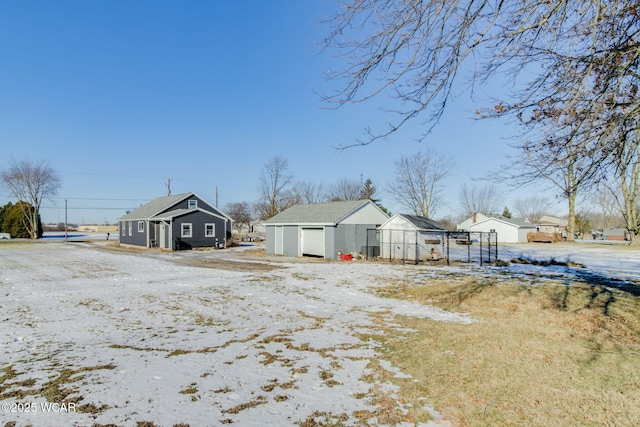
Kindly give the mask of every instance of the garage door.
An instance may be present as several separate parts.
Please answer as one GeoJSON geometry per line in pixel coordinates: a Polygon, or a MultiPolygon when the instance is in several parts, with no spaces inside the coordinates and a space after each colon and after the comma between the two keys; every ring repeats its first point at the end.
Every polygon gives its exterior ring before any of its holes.
{"type": "Polygon", "coordinates": [[[302,228],[302,254],[305,255],[324,256],[324,228],[302,228]]]}

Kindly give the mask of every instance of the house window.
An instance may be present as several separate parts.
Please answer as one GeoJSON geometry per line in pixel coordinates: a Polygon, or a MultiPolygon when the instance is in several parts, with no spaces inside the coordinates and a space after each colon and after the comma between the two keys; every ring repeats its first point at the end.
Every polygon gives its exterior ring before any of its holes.
{"type": "Polygon", "coordinates": [[[197,200],[188,200],[188,208],[197,208],[197,200]]]}
{"type": "Polygon", "coordinates": [[[206,225],[205,223],[205,237],[215,237],[215,224],[211,223],[207,223],[206,225]]]}
{"type": "Polygon", "coordinates": [[[129,221],[128,224],[128,235],[131,236],[132,236],[132,221],[129,221]]]}
{"type": "Polygon", "coordinates": [[[181,237],[185,238],[189,238],[192,237],[192,224],[190,223],[183,223],[181,226],[181,237]]]}
{"type": "Polygon", "coordinates": [[[140,233],[144,232],[144,221],[139,221],[138,224],[138,232],[140,233]]]}
{"type": "Polygon", "coordinates": [[[126,224],[127,223],[123,222],[121,223],[120,224],[121,232],[122,236],[126,236],[126,224]]]}

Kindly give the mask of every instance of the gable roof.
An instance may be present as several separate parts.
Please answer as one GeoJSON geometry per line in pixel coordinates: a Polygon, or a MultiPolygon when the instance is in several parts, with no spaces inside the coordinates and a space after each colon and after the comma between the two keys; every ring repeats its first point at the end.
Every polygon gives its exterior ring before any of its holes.
{"type": "Polygon", "coordinates": [[[565,218],[561,218],[549,215],[543,215],[536,224],[543,224],[547,225],[552,224],[550,225],[564,226],[566,227],[569,221],[565,218]]]}
{"type": "Polygon", "coordinates": [[[359,208],[369,203],[374,204],[369,200],[357,200],[355,201],[344,201],[308,204],[299,204],[291,207],[269,219],[263,222],[265,225],[274,224],[308,224],[312,223],[323,224],[335,224],[359,208]]]}
{"type": "Polygon", "coordinates": [[[201,212],[213,217],[216,217],[225,220],[228,218],[219,214],[199,208],[187,208],[189,209],[182,208],[160,213],[159,214],[149,218],[155,220],[172,220],[175,218],[188,214],[195,212],[201,212]]]}
{"type": "Polygon", "coordinates": [[[442,227],[438,222],[427,217],[417,215],[403,214],[396,214],[379,227],[379,229],[384,228],[392,221],[397,218],[401,218],[410,223],[417,230],[439,230],[446,231],[446,228],[442,227]]]}
{"type": "Polygon", "coordinates": [[[501,215],[488,215],[486,219],[480,220],[475,223],[470,225],[470,227],[483,223],[488,221],[495,220],[514,226],[518,228],[532,228],[536,226],[521,218],[507,218],[501,215]]]}
{"type": "MultiPolygon", "coordinates": [[[[189,210],[185,209],[179,209],[172,212],[164,212],[168,209],[186,199],[190,197],[197,197],[204,201],[203,199],[193,192],[185,193],[161,197],[155,199],[143,205],[120,218],[120,220],[135,220],[150,219],[159,215],[162,218],[168,218],[178,216],[188,212],[185,211],[198,210],[196,207],[189,210]]],[[[210,212],[214,214],[219,214],[226,219],[230,219],[228,216],[220,211],[216,212],[210,212]]]]}

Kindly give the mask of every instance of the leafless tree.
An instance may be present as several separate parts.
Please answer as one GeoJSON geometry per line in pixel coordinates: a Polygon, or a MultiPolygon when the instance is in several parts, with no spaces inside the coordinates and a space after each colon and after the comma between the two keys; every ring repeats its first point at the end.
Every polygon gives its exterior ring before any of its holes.
{"type": "Polygon", "coordinates": [[[502,197],[498,188],[495,185],[487,184],[480,186],[475,185],[469,186],[465,183],[460,186],[459,195],[459,199],[462,209],[461,213],[465,218],[469,217],[474,213],[482,213],[486,215],[498,213],[502,204],[502,197]]]}
{"type": "Polygon", "coordinates": [[[514,207],[520,217],[525,219],[532,223],[538,222],[543,216],[548,214],[548,211],[551,205],[551,201],[547,197],[540,195],[533,195],[528,197],[516,199],[514,203],[514,207]]]}
{"type": "Polygon", "coordinates": [[[259,185],[258,189],[260,198],[255,207],[257,213],[260,219],[266,220],[274,216],[289,206],[292,198],[291,190],[290,188],[293,181],[293,176],[288,171],[288,159],[278,156],[273,156],[263,167],[259,177],[259,185]]]}
{"type": "Polygon", "coordinates": [[[310,181],[296,181],[293,185],[292,193],[297,205],[300,203],[306,204],[313,203],[319,203],[325,200],[326,196],[323,184],[310,181]]]}
{"type": "Polygon", "coordinates": [[[517,153],[496,177],[501,181],[507,180],[517,185],[526,185],[541,181],[551,184],[568,203],[567,240],[574,240],[577,196],[581,193],[585,194],[596,185],[603,175],[607,161],[604,148],[599,139],[584,131],[580,120],[575,120],[576,116],[592,116],[590,111],[563,110],[534,120],[538,122],[546,122],[546,127],[538,132],[532,132],[529,137],[515,145],[517,153]]]}
{"type": "Polygon", "coordinates": [[[631,244],[636,246],[640,245],[640,129],[635,129],[630,133],[623,132],[620,136],[620,139],[615,146],[616,152],[614,156],[613,170],[616,186],[610,186],[611,193],[614,197],[625,221],[625,226],[629,232],[631,244]]]}
{"type": "Polygon", "coordinates": [[[617,191],[615,182],[609,183],[603,181],[599,187],[595,188],[589,198],[592,201],[591,206],[591,222],[594,228],[608,229],[614,227],[623,227],[625,222],[622,216],[615,195],[617,191]]]}
{"type": "Polygon", "coordinates": [[[442,199],[442,193],[446,178],[450,175],[455,163],[452,157],[443,154],[431,149],[426,149],[409,156],[404,156],[394,162],[394,168],[391,180],[387,182],[386,189],[398,203],[416,215],[421,215],[427,217],[434,215],[438,205],[442,199]]]}
{"type": "MultiPolygon", "coordinates": [[[[612,106],[611,93],[638,87],[640,52],[638,25],[640,4],[624,0],[527,0],[516,2],[473,0],[454,1],[446,0],[343,0],[341,9],[328,23],[331,29],[325,40],[325,48],[343,54],[346,64],[328,75],[340,83],[340,90],[326,95],[326,100],[338,106],[372,100],[381,96],[398,99],[390,110],[398,116],[382,129],[366,129],[366,137],[351,145],[365,144],[388,137],[410,121],[420,118],[428,123],[426,134],[442,115],[455,91],[474,93],[473,87],[497,79],[505,89],[488,107],[495,105],[495,112],[501,115],[534,113],[541,106],[559,111],[584,102],[599,112],[612,106]],[[584,84],[593,86],[585,98],[584,84]]],[[[615,123],[602,124],[580,119],[590,133],[606,134],[615,123]]],[[[634,97],[625,110],[625,117],[637,117],[640,110],[640,97],[634,97]]]]}
{"type": "Polygon", "coordinates": [[[246,202],[239,202],[229,203],[226,208],[226,214],[232,218],[233,222],[233,226],[235,230],[239,233],[246,229],[250,229],[253,218],[250,203],[246,202]]]}
{"type": "Polygon", "coordinates": [[[450,231],[456,231],[457,229],[457,224],[461,222],[467,218],[455,218],[451,215],[448,215],[438,219],[438,223],[446,229],[450,231]]]}
{"type": "MultiPolygon", "coordinates": [[[[522,135],[529,135],[528,142],[521,146],[524,161],[518,164],[532,166],[526,174],[531,178],[548,180],[558,187],[568,202],[568,236],[573,236],[576,194],[599,181],[607,166],[620,151],[615,149],[620,126],[640,116],[640,72],[640,3],[621,0],[529,0],[513,2],[426,0],[421,2],[382,0],[347,0],[332,21],[332,29],[325,42],[327,49],[335,48],[345,54],[347,65],[329,76],[342,83],[341,91],[327,96],[328,101],[341,105],[370,100],[384,94],[398,99],[393,111],[399,115],[385,130],[367,130],[366,137],[353,145],[364,144],[387,137],[414,119],[420,117],[430,124],[427,131],[438,121],[452,96],[457,81],[467,81],[471,87],[499,78],[507,89],[495,95],[493,100],[479,110],[479,117],[512,117],[525,125],[522,135]]],[[[626,137],[625,143],[634,143],[626,137]]]]}
{"type": "Polygon", "coordinates": [[[34,162],[26,160],[16,160],[14,159],[9,162],[9,166],[0,172],[0,182],[9,189],[14,196],[20,201],[27,202],[27,204],[21,203],[17,203],[22,207],[24,217],[32,239],[37,239],[39,236],[38,228],[40,213],[40,209],[43,199],[51,197],[55,195],[61,186],[61,179],[59,175],[46,161],[34,162]]]}
{"type": "Polygon", "coordinates": [[[359,200],[363,198],[363,187],[360,181],[361,180],[344,177],[330,185],[327,191],[327,199],[331,201],[338,201],[359,200]]]}

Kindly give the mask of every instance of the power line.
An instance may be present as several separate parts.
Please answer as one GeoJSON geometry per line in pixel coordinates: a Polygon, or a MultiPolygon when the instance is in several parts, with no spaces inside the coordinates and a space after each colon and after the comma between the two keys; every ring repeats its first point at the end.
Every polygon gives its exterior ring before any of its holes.
{"type": "MultiPolygon", "coordinates": [[[[123,210],[132,209],[132,207],[85,207],[79,206],[81,207],[68,206],[67,209],[70,210],[81,210],[79,209],[88,210],[123,210]]],[[[64,207],[56,206],[41,206],[41,209],[64,209],[64,207]]]]}
{"type": "MultiPolygon", "coordinates": [[[[126,201],[147,202],[151,199],[145,199],[139,198],[141,199],[125,198],[104,198],[82,197],[46,197],[46,199],[55,200],[79,200],[102,201],[126,201]]],[[[14,198],[14,195],[6,195],[0,194],[0,197],[14,198]]]]}

